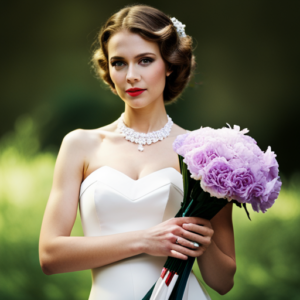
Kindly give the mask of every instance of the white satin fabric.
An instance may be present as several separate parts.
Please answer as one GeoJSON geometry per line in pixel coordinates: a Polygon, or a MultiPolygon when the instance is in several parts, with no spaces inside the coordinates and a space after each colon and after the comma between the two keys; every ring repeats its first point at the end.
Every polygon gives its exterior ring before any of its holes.
{"type": "MultiPolygon", "coordinates": [[[[183,184],[181,174],[173,168],[165,168],[150,174],[138,180],[134,180],[119,171],[107,166],[103,166],[92,173],[83,181],[80,191],[80,208],[81,220],[85,236],[101,236],[145,229],[149,228],[175,216],[179,209],[183,195],[183,184]]],[[[90,293],[89,300],[141,300],[159,277],[167,257],[160,257],[141,254],[101,267],[92,269],[92,288],[90,293]]],[[[201,287],[193,273],[191,272],[184,295],[183,300],[205,300],[210,299],[203,287],[201,287]]]]}

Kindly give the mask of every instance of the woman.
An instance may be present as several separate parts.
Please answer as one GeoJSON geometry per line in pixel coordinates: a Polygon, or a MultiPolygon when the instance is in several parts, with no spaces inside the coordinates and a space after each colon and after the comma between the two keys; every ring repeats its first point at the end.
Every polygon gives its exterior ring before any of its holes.
{"type": "MultiPolygon", "coordinates": [[[[64,139],[56,162],[53,185],[44,216],[40,238],[40,263],[45,274],[52,274],[92,269],[93,284],[89,300],[104,299],[142,299],[158,278],[168,255],[185,260],[189,256],[196,257],[205,282],[222,295],[231,290],[236,266],[231,215],[233,205],[229,204],[210,221],[195,217],[173,218],[180,207],[182,199],[182,181],[177,154],[171,149],[175,137],[187,131],[170,121],[166,113],[165,104],[172,102],[180,94],[190,78],[194,63],[191,38],[182,31],[177,31],[171,19],[159,10],[143,5],[136,5],[122,9],[108,20],[99,34],[100,48],[94,52],[94,62],[100,76],[125,103],[124,114],[112,124],[93,130],[76,130],[68,134],[64,139]],[[71,237],[70,235],[76,216],[78,198],[85,237],[71,237]],[[138,133],[155,132],[162,135],[148,138],[138,133]],[[136,135],[124,138],[130,127],[136,135]]],[[[183,299],[207,299],[209,298],[191,273],[183,299]]]]}

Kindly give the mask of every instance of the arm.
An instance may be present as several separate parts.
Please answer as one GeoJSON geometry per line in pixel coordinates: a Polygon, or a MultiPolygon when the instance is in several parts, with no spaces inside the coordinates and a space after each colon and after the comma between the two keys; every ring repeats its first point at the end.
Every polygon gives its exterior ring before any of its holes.
{"type": "Polygon", "coordinates": [[[228,292],[233,286],[233,279],[236,269],[234,242],[232,219],[232,204],[228,203],[211,221],[211,225],[214,231],[210,244],[206,250],[201,256],[197,257],[197,261],[204,281],[212,288],[222,295],[228,292]]]}
{"type": "MultiPolygon", "coordinates": [[[[87,157],[91,157],[92,149],[99,149],[101,142],[99,142],[99,137],[89,137],[88,133],[79,130],[68,134],[64,139],[56,163],[52,188],[45,212],[40,235],[39,250],[40,263],[43,271],[47,275],[59,273],[70,272],[100,267],[123,259],[129,257],[144,253],[156,256],[170,256],[182,259],[187,259],[187,255],[191,254],[195,256],[200,254],[193,251],[175,244],[176,236],[185,232],[182,228],[182,223],[192,222],[196,223],[197,218],[173,218],[146,230],[136,231],[106,236],[92,237],[71,237],[70,234],[76,218],[78,203],[79,188],[83,178],[84,171],[88,165],[87,157]]],[[[190,244],[186,242],[187,247],[190,244]]]]}
{"type": "Polygon", "coordinates": [[[79,130],[68,134],[64,139],[57,160],[54,173],[53,185],[44,215],[40,236],[39,251],[40,262],[42,269],[45,274],[51,274],[76,271],[98,267],[135,255],[142,253],[141,246],[140,232],[131,232],[109,236],[97,237],[70,237],[71,231],[75,221],[76,217],[80,184],[82,180],[84,169],[87,164],[86,158],[90,149],[95,148],[97,141],[87,137],[87,133],[79,130]],[[121,250],[119,245],[122,245],[121,250]]]}

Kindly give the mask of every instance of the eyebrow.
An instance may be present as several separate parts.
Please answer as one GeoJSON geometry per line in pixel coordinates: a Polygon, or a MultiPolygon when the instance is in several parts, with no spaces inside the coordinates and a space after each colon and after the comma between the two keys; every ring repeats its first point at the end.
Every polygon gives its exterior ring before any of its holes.
{"type": "MultiPolygon", "coordinates": [[[[147,52],[139,54],[134,57],[135,59],[138,58],[148,55],[150,55],[157,56],[153,53],[149,52],[147,52]]],[[[120,59],[124,59],[124,57],[118,56],[114,56],[113,58],[112,56],[110,60],[120,59]]]]}

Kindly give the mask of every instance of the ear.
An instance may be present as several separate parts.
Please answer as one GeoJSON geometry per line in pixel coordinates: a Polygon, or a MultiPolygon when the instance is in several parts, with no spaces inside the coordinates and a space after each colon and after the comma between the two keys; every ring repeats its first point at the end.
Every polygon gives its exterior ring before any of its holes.
{"type": "Polygon", "coordinates": [[[172,65],[166,62],[165,63],[166,77],[167,77],[173,72],[172,67],[172,65]]]}
{"type": "Polygon", "coordinates": [[[166,75],[167,77],[174,71],[170,70],[166,72],[166,75]]]}

